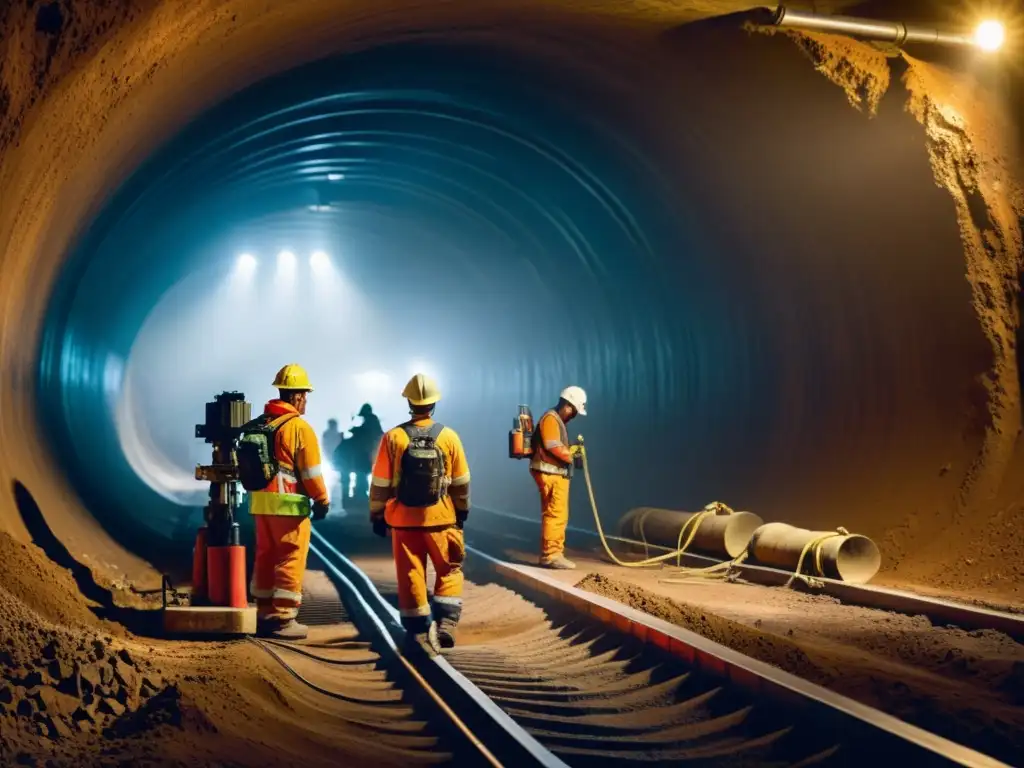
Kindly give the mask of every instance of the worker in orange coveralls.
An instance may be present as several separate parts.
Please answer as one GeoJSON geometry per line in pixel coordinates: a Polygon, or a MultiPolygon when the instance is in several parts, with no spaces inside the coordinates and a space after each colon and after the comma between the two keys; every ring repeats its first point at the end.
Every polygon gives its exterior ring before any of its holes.
{"type": "Polygon", "coordinates": [[[310,512],[314,521],[326,517],[329,507],[329,495],[322,471],[320,451],[316,432],[303,418],[309,393],[313,390],[306,371],[296,364],[288,364],[279,371],[272,386],[279,388],[279,397],[266,403],[264,414],[273,420],[269,424],[275,428],[273,443],[279,471],[263,490],[251,493],[250,510],[256,521],[256,556],[250,591],[257,602],[257,631],[259,635],[291,640],[304,639],[308,633],[307,627],[296,621],[302,597],[302,584],[306,566],[311,533],[310,512]]]}
{"type": "Polygon", "coordinates": [[[370,518],[375,533],[383,538],[391,528],[401,620],[410,642],[432,655],[455,645],[455,629],[461,617],[463,580],[462,565],[465,553],[463,526],[470,512],[470,470],[460,438],[456,431],[432,420],[434,409],[441,396],[436,383],[424,374],[415,374],[402,392],[409,403],[412,419],[386,433],[380,443],[373,471],[370,495],[370,518]],[[426,561],[429,556],[436,574],[433,593],[433,611],[428,598],[426,579],[426,561]]]}
{"type": "Polygon", "coordinates": [[[538,422],[533,439],[534,452],[531,459],[530,470],[539,490],[541,502],[541,544],[540,565],[551,569],[570,570],[576,568],[575,564],[564,556],[565,533],[569,517],[569,491],[574,459],[582,447],[569,444],[566,424],[578,415],[586,416],[586,392],[578,386],[569,386],[562,391],[557,406],[545,412],[538,422]]]}

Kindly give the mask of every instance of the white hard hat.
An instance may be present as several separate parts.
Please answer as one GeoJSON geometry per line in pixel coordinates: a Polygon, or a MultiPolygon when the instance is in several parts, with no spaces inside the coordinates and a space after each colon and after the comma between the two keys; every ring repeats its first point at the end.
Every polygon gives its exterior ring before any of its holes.
{"type": "Polygon", "coordinates": [[[574,407],[579,415],[586,417],[587,413],[586,409],[587,397],[586,393],[580,386],[569,386],[562,390],[559,397],[574,407]]]}

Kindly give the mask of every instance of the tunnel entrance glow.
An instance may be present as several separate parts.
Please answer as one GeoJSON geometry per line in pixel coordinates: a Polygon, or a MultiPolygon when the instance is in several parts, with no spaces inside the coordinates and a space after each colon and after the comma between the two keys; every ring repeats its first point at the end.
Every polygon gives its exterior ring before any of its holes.
{"type": "MultiPolygon", "coordinates": [[[[194,438],[190,424],[201,417],[203,401],[222,390],[243,390],[258,415],[266,401],[278,395],[269,384],[275,369],[286,362],[300,362],[309,372],[315,386],[305,416],[319,434],[325,430],[329,418],[337,419],[341,433],[351,439],[350,429],[363,423],[358,411],[368,402],[386,429],[407,419],[407,405],[400,395],[405,379],[415,371],[445,379],[436,363],[416,355],[430,335],[418,327],[403,329],[387,319],[387,294],[368,296],[343,276],[328,252],[322,249],[282,249],[276,252],[246,251],[231,262],[225,260],[187,276],[164,295],[148,315],[131,348],[124,376],[112,390],[119,443],[131,468],[146,485],[166,499],[179,505],[202,506],[207,486],[193,478],[195,464],[208,462],[208,445],[194,438]],[[274,269],[260,269],[261,261],[271,261],[274,269]]],[[[322,456],[331,489],[340,489],[341,477],[328,451],[322,456]]],[[[356,493],[355,473],[346,474],[347,495],[356,493]]]]}
{"type": "Polygon", "coordinates": [[[193,436],[191,424],[201,419],[203,402],[220,390],[242,390],[259,414],[265,401],[277,395],[270,385],[275,369],[285,362],[301,361],[315,380],[316,390],[310,400],[307,417],[320,433],[332,416],[346,426],[365,398],[375,398],[387,417],[395,418],[396,392],[386,392],[379,381],[359,387],[358,367],[379,341],[368,328],[378,316],[353,285],[340,281],[325,281],[323,271],[332,269],[326,252],[313,251],[324,259],[302,264],[295,253],[283,250],[278,257],[278,270],[256,270],[259,255],[247,253],[231,268],[229,263],[194,273],[177,284],[151,311],[136,338],[128,358],[125,378],[116,407],[119,440],[132,468],[147,485],[169,500],[188,505],[200,504],[207,486],[193,479],[194,465],[208,461],[208,446],[193,436]],[[276,301],[282,280],[287,280],[299,297],[290,302],[276,301]],[[328,290],[324,303],[301,298],[328,290]],[[344,357],[335,351],[346,349],[344,357]]]}

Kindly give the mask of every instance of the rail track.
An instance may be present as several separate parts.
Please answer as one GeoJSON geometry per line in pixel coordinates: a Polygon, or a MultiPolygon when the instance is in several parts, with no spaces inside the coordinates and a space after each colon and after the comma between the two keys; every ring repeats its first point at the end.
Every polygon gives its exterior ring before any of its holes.
{"type": "Polygon", "coordinates": [[[306,597],[300,617],[311,627],[310,639],[301,643],[295,643],[249,638],[251,642],[263,649],[303,685],[340,703],[344,708],[343,720],[361,730],[363,736],[379,744],[378,756],[381,763],[404,765],[431,765],[451,762],[457,753],[429,720],[419,716],[419,709],[381,666],[381,656],[367,637],[349,618],[345,605],[333,583],[322,574],[312,573],[305,586],[306,597]]]}
{"type": "Polygon", "coordinates": [[[812,685],[653,618],[476,552],[458,647],[435,659],[403,651],[403,633],[393,604],[394,574],[387,568],[360,569],[316,531],[311,551],[334,587],[312,586],[305,602],[304,618],[348,628],[341,646],[264,644],[299,679],[328,695],[370,698],[359,702],[394,707],[412,700],[413,713],[440,735],[432,759],[484,765],[527,766],[599,765],[846,766],[877,764],[998,766],[999,762],[812,685]],[[376,673],[372,686],[358,674],[376,673]]]}

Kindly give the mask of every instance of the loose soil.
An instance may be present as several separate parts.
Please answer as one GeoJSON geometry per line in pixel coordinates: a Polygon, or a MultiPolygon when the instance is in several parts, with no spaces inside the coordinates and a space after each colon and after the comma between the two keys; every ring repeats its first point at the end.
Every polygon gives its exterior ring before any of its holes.
{"type": "Polygon", "coordinates": [[[408,765],[424,761],[422,752],[382,762],[381,752],[346,703],[329,700],[299,685],[261,650],[248,642],[173,642],[137,637],[116,623],[97,619],[92,610],[98,606],[84,599],[70,573],[50,563],[40,549],[0,533],[0,676],[0,765],[53,766],[122,766],[127,764],[173,766],[325,766],[347,763],[408,765]]]}

